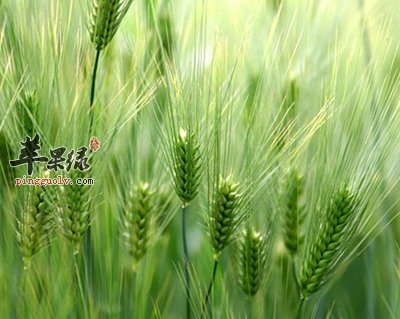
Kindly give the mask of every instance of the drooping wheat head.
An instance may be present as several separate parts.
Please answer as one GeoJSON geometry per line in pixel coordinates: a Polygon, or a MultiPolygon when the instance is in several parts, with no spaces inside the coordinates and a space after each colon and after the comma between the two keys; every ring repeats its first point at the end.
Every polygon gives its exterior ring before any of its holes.
{"type": "Polygon", "coordinates": [[[197,195],[201,177],[201,163],[200,146],[197,140],[196,134],[193,132],[188,132],[184,129],[180,129],[179,134],[175,142],[173,153],[173,175],[175,190],[185,208],[197,195]]]}
{"type": "Polygon", "coordinates": [[[209,219],[209,234],[214,251],[214,259],[217,260],[226,246],[232,241],[233,234],[238,222],[239,214],[240,195],[238,191],[239,184],[236,184],[229,178],[221,178],[218,187],[215,191],[209,219]]]}
{"type": "Polygon", "coordinates": [[[239,264],[238,262],[239,283],[244,293],[250,296],[254,296],[259,290],[262,284],[266,270],[267,257],[266,250],[266,242],[265,238],[261,233],[256,231],[253,229],[249,229],[242,232],[239,244],[239,264]]]}
{"type": "Polygon", "coordinates": [[[117,31],[133,0],[92,0],[91,3],[89,23],[89,30],[92,43],[96,46],[96,50],[101,51],[111,42],[117,31]]]}
{"type": "Polygon", "coordinates": [[[302,196],[304,185],[304,178],[298,174],[296,170],[293,170],[288,176],[283,190],[284,196],[283,229],[284,244],[291,255],[295,255],[297,252],[304,238],[301,233],[301,229],[304,219],[304,210],[300,202],[300,197],[302,196]]]}
{"type": "Polygon", "coordinates": [[[129,254],[133,257],[133,269],[136,270],[138,263],[145,255],[149,246],[150,235],[152,222],[155,213],[156,205],[154,196],[155,194],[150,188],[149,183],[138,183],[140,184],[132,189],[128,196],[127,201],[122,220],[123,234],[123,238],[129,254]]]}
{"type": "Polygon", "coordinates": [[[349,232],[354,231],[351,227],[354,221],[355,213],[358,204],[356,196],[346,187],[333,194],[330,204],[327,209],[325,217],[319,226],[318,232],[312,239],[305,252],[301,268],[299,274],[299,285],[302,298],[306,299],[311,295],[319,290],[327,281],[328,277],[335,268],[337,262],[347,245],[346,236],[349,232]]]}

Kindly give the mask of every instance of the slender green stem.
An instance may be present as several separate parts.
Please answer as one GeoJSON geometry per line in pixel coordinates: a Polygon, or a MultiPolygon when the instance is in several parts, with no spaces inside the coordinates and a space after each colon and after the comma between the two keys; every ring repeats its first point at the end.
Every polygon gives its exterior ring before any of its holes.
{"type": "Polygon", "coordinates": [[[306,302],[307,301],[303,298],[300,298],[300,300],[299,305],[297,310],[296,319],[300,319],[304,317],[304,309],[306,302]]]}
{"type": "Polygon", "coordinates": [[[212,275],[212,278],[209,284],[205,298],[205,299],[202,310],[202,317],[204,318],[206,310],[208,306],[212,290],[213,284],[215,280],[218,264],[218,260],[215,260],[214,263],[212,275]]]}
{"type": "Polygon", "coordinates": [[[74,255],[74,264],[77,282],[80,294],[83,309],[84,315],[85,313],[85,318],[87,318],[87,309],[84,291],[83,288],[82,282],[78,265],[78,259],[77,261],[78,256],[76,255],[74,255]]]}
{"type": "Polygon", "coordinates": [[[253,317],[253,299],[252,297],[248,297],[247,300],[247,317],[248,319],[252,319],[253,317]]]}
{"type": "Polygon", "coordinates": [[[190,305],[191,301],[190,288],[189,262],[189,258],[187,241],[186,226],[186,222],[187,206],[185,205],[183,206],[182,207],[182,236],[183,242],[184,264],[185,281],[186,297],[186,319],[190,319],[190,305]]]}
{"type": "Polygon", "coordinates": [[[295,261],[293,255],[292,257],[292,274],[296,287],[296,289],[299,295],[300,295],[300,289],[299,284],[297,278],[297,270],[295,261]]]}
{"type": "MultiPolygon", "coordinates": [[[[101,50],[96,48],[95,60],[92,74],[92,78],[90,96],[90,106],[89,111],[90,117],[89,134],[89,138],[93,135],[94,115],[94,101],[95,97],[96,79],[101,50]]],[[[93,276],[92,251],[91,228],[90,223],[87,230],[85,246],[86,248],[87,262],[89,281],[89,289],[92,290],[93,285],[93,276]]]]}
{"type": "MultiPolygon", "coordinates": [[[[93,298],[93,285],[94,281],[93,274],[94,274],[93,269],[93,263],[92,244],[91,225],[89,224],[86,234],[85,239],[85,244],[84,248],[85,248],[83,256],[84,260],[84,271],[87,301],[89,305],[91,300],[90,298],[93,298]]],[[[89,211],[90,209],[90,204],[89,206],[89,211]]],[[[91,217],[89,217],[90,219],[91,221],[91,217]]]]}
{"type": "Polygon", "coordinates": [[[134,312],[135,308],[135,297],[136,283],[136,279],[137,273],[135,270],[133,273],[131,286],[131,290],[129,300],[129,312],[128,317],[135,318],[134,312]]]}
{"type": "Polygon", "coordinates": [[[22,272],[21,277],[19,281],[20,286],[17,293],[18,301],[16,301],[16,305],[15,312],[13,315],[15,315],[15,318],[19,318],[20,312],[22,311],[23,316],[25,316],[27,311],[27,300],[25,297],[27,289],[28,291],[29,286],[29,282],[28,282],[30,274],[29,275],[30,269],[30,268],[25,269],[24,265],[22,265],[22,272]],[[20,308],[22,309],[17,309],[20,308]]]}
{"type": "Polygon", "coordinates": [[[90,106],[89,110],[90,116],[89,137],[93,134],[94,110],[94,102],[95,96],[96,80],[98,67],[100,56],[101,50],[97,49],[96,50],[94,65],[92,75],[91,89],[90,94],[90,106]]]}

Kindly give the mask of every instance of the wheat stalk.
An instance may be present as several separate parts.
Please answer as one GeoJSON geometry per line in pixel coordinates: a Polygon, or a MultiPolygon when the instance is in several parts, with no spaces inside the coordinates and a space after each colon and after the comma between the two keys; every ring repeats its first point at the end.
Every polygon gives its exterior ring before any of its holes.
{"type": "Polygon", "coordinates": [[[114,37],[133,0],[92,0],[90,5],[89,28],[90,38],[96,50],[94,66],[93,67],[91,88],[90,95],[90,107],[89,111],[90,115],[89,136],[93,133],[93,122],[94,120],[93,107],[95,95],[96,80],[97,72],[101,51],[105,49],[114,37]]]}
{"type": "Polygon", "coordinates": [[[186,318],[190,318],[190,287],[189,264],[189,255],[187,243],[186,226],[186,220],[187,208],[196,196],[198,192],[201,176],[201,163],[200,146],[197,140],[197,137],[194,131],[188,131],[182,128],[181,128],[178,135],[175,139],[174,148],[172,152],[173,169],[172,171],[175,191],[182,203],[182,235],[183,243],[184,263],[186,290],[186,299],[187,303],[186,308],[187,309],[186,318]]]}
{"type": "Polygon", "coordinates": [[[214,194],[213,200],[208,223],[208,230],[210,238],[214,251],[214,263],[211,280],[208,287],[202,309],[202,316],[204,316],[210,297],[218,266],[218,263],[220,256],[225,248],[232,242],[234,231],[236,229],[239,219],[240,194],[238,193],[239,184],[233,182],[230,176],[226,178],[220,178],[218,186],[214,194]]]}

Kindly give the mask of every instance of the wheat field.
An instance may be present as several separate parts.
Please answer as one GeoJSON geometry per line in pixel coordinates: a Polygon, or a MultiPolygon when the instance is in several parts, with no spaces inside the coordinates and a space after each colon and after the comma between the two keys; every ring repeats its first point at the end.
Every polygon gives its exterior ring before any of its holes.
{"type": "Polygon", "coordinates": [[[400,3],[396,0],[69,0],[0,0],[0,318],[147,318],[352,319],[400,319],[400,90],[400,3]]]}

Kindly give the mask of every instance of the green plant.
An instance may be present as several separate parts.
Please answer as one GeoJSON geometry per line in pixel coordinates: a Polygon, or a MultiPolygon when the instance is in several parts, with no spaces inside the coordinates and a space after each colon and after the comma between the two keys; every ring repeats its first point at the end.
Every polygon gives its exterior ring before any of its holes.
{"type": "Polygon", "coordinates": [[[232,242],[234,233],[239,223],[239,209],[240,201],[239,184],[233,182],[231,177],[223,178],[221,177],[214,194],[208,222],[208,229],[209,235],[214,251],[214,263],[211,280],[208,286],[202,310],[203,315],[209,302],[209,301],[218,266],[219,259],[224,249],[232,242]]]}
{"type": "Polygon", "coordinates": [[[201,164],[200,147],[195,132],[189,132],[181,128],[175,143],[175,148],[173,152],[173,158],[174,166],[173,175],[175,190],[181,201],[183,207],[187,207],[197,195],[199,187],[201,175],[201,164]]]}
{"type": "MultiPolygon", "coordinates": [[[[299,318],[399,318],[399,211],[400,63],[397,45],[400,22],[395,17],[399,4],[397,0],[375,1],[287,1],[269,0],[255,5],[245,0],[228,1],[128,0],[46,1],[0,0],[0,267],[0,318],[171,318],[188,317],[294,319],[302,295],[299,318]],[[13,168],[8,161],[19,158],[20,142],[37,132],[40,136],[39,156],[54,157],[49,148],[65,146],[64,156],[88,142],[88,133],[102,143],[97,152],[87,152],[92,171],[86,173],[58,170],[50,177],[80,178],[94,176],[94,186],[73,185],[37,187],[15,184],[26,175],[26,164],[13,168]],[[42,209],[54,215],[50,234],[46,236],[42,209]],[[374,10],[379,1],[379,15],[374,10]]],[[[41,177],[45,163],[35,162],[32,178],[41,177]]]]}
{"type": "Polygon", "coordinates": [[[33,136],[35,132],[35,128],[37,125],[36,120],[39,109],[39,103],[37,94],[36,90],[32,90],[28,91],[24,91],[20,98],[19,105],[19,116],[22,122],[21,124],[22,128],[28,136],[33,136]]]}
{"type": "MultiPolygon", "coordinates": [[[[62,199],[62,205],[60,208],[60,224],[62,232],[66,239],[69,241],[73,248],[74,255],[78,255],[81,247],[81,243],[90,224],[90,197],[89,186],[82,186],[74,184],[72,185],[66,185],[61,193],[62,199]]],[[[88,172],[72,171],[74,172],[70,175],[72,179],[81,178],[84,176],[88,176],[88,172]]]]}
{"type": "Polygon", "coordinates": [[[238,265],[239,283],[244,293],[250,296],[254,296],[258,292],[262,285],[266,272],[267,255],[266,250],[266,238],[261,233],[256,231],[253,229],[246,229],[241,236],[239,246],[239,261],[238,265]]]}
{"type": "Polygon", "coordinates": [[[337,265],[337,261],[342,255],[344,250],[347,246],[347,236],[355,230],[351,227],[358,221],[355,220],[357,207],[357,197],[348,187],[344,187],[334,192],[329,205],[326,209],[326,213],[320,227],[318,232],[305,251],[304,257],[299,274],[299,284],[301,295],[301,299],[307,299],[321,288],[325,284],[337,265]]]}
{"type": "Polygon", "coordinates": [[[90,10],[89,25],[90,38],[96,50],[94,66],[93,67],[91,88],[90,95],[90,108],[89,112],[90,116],[89,133],[89,137],[93,131],[94,112],[93,107],[95,96],[96,79],[99,60],[101,51],[105,49],[114,37],[133,0],[91,0],[90,10]]]}
{"type": "Polygon", "coordinates": [[[221,178],[218,188],[215,192],[209,219],[209,234],[214,251],[214,259],[217,261],[225,248],[232,242],[234,232],[237,227],[237,223],[239,218],[239,207],[240,201],[239,184],[234,183],[231,177],[226,178],[221,178]]]}
{"type": "Polygon", "coordinates": [[[23,208],[20,219],[18,220],[17,235],[17,239],[23,258],[24,266],[25,270],[29,268],[31,262],[31,258],[41,250],[45,246],[49,243],[49,237],[54,225],[54,213],[51,208],[51,204],[48,198],[46,191],[35,187],[28,195],[26,204],[23,208]]]}
{"type": "Polygon", "coordinates": [[[151,234],[152,219],[155,214],[154,210],[157,209],[154,197],[154,192],[150,189],[150,185],[147,183],[139,183],[139,185],[135,186],[129,193],[122,220],[123,236],[126,247],[133,260],[133,270],[136,271],[139,262],[145,255],[149,246],[151,234]]]}
{"type": "Polygon", "coordinates": [[[303,235],[301,234],[301,230],[304,219],[304,210],[300,202],[300,197],[302,196],[304,185],[304,178],[298,174],[295,169],[288,174],[286,182],[283,187],[283,235],[285,246],[291,255],[295,255],[297,252],[303,240],[303,235]]]}
{"type": "Polygon", "coordinates": [[[180,128],[178,137],[176,139],[172,156],[173,160],[173,177],[175,190],[182,203],[182,231],[184,258],[185,279],[187,306],[187,313],[186,317],[190,318],[190,286],[189,263],[189,254],[187,245],[186,226],[186,218],[187,208],[196,196],[197,195],[201,176],[201,166],[200,145],[198,144],[195,132],[188,132],[184,129],[180,128]]]}

